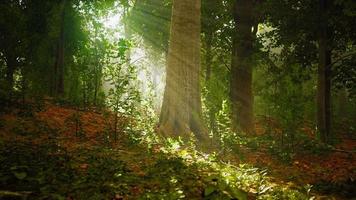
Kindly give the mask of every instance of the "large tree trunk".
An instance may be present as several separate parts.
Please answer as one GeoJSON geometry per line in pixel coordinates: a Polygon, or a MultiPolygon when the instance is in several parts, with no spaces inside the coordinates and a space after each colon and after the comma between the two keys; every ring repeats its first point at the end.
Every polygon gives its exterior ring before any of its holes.
{"type": "Polygon", "coordinates": [[[63,96],[64,94],[64,67],[65,69],[64,63],[64,59],[65,51],[64,53],[65,45],[64,31],[65,22],[65,18],[66,0],[63,0],[62,3],[61,13],[59,25],[60,25],[60,33],[58,41],[56,54],[54,70],[54,89],[55,96],[63,96]]]}
{"type": "Polygon", "coordinates": [[[174,0],[171,27],[170,40],[166,72],[166,83],[163,102],[160,119],[160,130],[164,135],[171,136],[186,136],[192,131],[198,139],[205,140],[207,136],[207,132],[202,121],[201,98],[200,83],[200,31],[201,27],[200,22],[200,18],[201,0],[174,0]]]}
{"type": "Polygon", "coordinates": [[[230,90],[232,109],[232,122],[234,131],[242,130],[244,132],[249,133],[253,132],[254,127],[253,120],[253,104],[252,81],[252,74],[251,57],[253,48],[254,32],[251,31],[254,26],[253,0],[236,0],[234,8],[234,18],[236,25],[236,34],[233,40],[233,48],[231,72],[232,72],[230,90]]]}
{"type": "Polygon", "coordinates": [[[320,134],[321,140],[326,143],[329,141],[330,137],[331,113],[331,89],[330,91],[331,83],[331,51],[328,45],[328,38],[327,18],[323,15],[326,11],[327,7],[327,0],[319,0],[320,12],[320,16],[321,18],[320,23],[319,42],[318,40],[319,48],[319,56],[318,77],[317,100],[317,124],[318,130],[320,134]]]}

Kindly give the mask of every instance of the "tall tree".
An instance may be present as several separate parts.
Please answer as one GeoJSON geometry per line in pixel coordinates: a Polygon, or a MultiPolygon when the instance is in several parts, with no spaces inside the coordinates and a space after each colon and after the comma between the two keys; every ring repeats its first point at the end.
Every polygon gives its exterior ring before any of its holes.
{"type": "Polygon", "coordinates": [[[252,68],[251,59],[253,52],[253,45],[258,25],[256,22],[254,5],[256,1],[246,0],[236,0],[234,5],[233,14],[236,28],[235,29],[235,34],[233,40],[233,45],[231,67],[231,86],[230,86],[232,110],[232,118],[233,130],[237,131],[239,129],[247,133],[253,132],[253,103],[252,80],[252,68]]]}
{"type": "Polygon", "coordinates": [[[350,65],[343,61],[351,61],[354,56],[353,50],[355,45],[355,18],[354,13],[355,4],[352,0],[338,1],[327,0],[311,1],[307,0],[299,1],[295,1],[268,0],[264,6],[266,9],[267,23],[275,28],[268,35],[272,36],[271,45],[282,47],[290,53],[285,55],[289,61],[297,63],[302,67],[311,67],[318,66],[316,105],[317,110],[316,123],[321,140],[325,142],[329,141],[331,133],[331,79],[333,74],[334,80],[333,84],[341,85],[347,88],[353,88],[348,86],[353,83],[355,79],[346,74],[347,74],[350,65]],[[338,62],[341,67],[337,67],[338,62]]]}
{"type": "Polygon", "coordinates": [[[64,71],[65,65],[64,67],[65,47],[65,18],[67,2],[66,0],[62,0],[61,3],[61,10],[59,20],[60,20],[59,24],[60,28],[57,46],[55,62],[54,67],[54,94],[57,96],[63,96],[64,94],[64,71]]]}
{"type": "Polygon", "coordinates": [[[206,131],[202,119],[201,95],[200,86],[200,38],[201,24],[200,20],[201,16],[201,0],[174,0],[173,5],[169,48],[168,53],[166,72],[167,72],[164,96],[160,119],[160,130],[164,135],[183,136],[193,132],[200,141],[206,139],[206,131]]]}
{"type": "Polygon", "coordinates": [[[318,131],[320,132],[321,140],[327,143],[330,136],[331,112],[331,105],[330,101],[331,99],[331,57],[330,36],[330,32],[328,26],[328,21],[327,15],[329,3],[327,0],[319,0],[319,17],[320,21],[319,25],[318,44],[319,55],[318,72],[317,100],[317,121],[318,131]]]}
{"type": "Polygon", "coordinates": [[[202,0],[202,45],[203,49],[202,54],[202,71],[204,71],[205,76],[205,80],[202,81],[203,91],[204,106],[206,114],[206,119],[211,132],[216,136],[218,135],[217,130],[217,124],[216,115],[222,108],[223,101],[228,99],[229,89],[229,82],[227,77],[230,75],[230,68],[231,54],[230,50],[232,45],[231,38],[233,28],[231,21],[232,17],[231,8],[231,3],[217,0],[202,0]]]}

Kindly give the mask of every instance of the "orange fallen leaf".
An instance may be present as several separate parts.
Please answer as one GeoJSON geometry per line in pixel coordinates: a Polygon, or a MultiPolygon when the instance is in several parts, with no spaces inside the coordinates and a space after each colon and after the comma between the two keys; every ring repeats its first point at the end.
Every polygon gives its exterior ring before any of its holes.
{"type": "Polygon", "coordinates": [[[85,163],[83,164],[82,165],[81,163],[80,168],[84,170],[88,169],[89,165],[90,164],[85,163]]]}

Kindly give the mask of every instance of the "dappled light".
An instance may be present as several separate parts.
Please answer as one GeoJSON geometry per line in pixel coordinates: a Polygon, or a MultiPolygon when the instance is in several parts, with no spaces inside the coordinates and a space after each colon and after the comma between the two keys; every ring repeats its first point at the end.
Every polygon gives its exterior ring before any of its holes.
{"type": "Polygon", "coordinates": [[[239,200],[269,199],[294,200],[351,199],[356,197],[356,87],[356,36],[355,3],[351,0],[334,1],[250,0],[64,0],[49,1],[29,0],[16,1],[0,1],[0,199],[11,200],[23,199],[86,200],[174,199],[239,200]]]}

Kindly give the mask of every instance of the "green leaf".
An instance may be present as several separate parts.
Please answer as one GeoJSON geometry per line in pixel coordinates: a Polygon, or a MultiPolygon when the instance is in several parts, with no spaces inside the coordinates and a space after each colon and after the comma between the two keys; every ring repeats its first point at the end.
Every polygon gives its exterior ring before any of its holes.
{"type": "Polygon", "coordinates": [[[248,195],[247,192],[244,191],[240,189],[236,189],[232,188],[231,190],[233,197],[237,198],[239,200],[246,200],[248,199],[248,195]]]}
{"type": "Polygon", "coordinates": [[[27,173],[25,172],[14,172],[15,177],[20,180],[22,180],[27,177],[27,173]]]}
{"type": "Polygon", "coordinates": [[[212,194],[212,193],[216,191],[216,188],[212,186],[207,186],[209,187],[205,188],[204,192],[204,196],[208,196],[212,194]]]}
{"type": "Polygon", "coordinates": [[[15,170],[24,169],[28,169],[28,166],[14,166],[9,169],[13,171],[15,170]]]}
{"type": "Polygon", "coordinates": [[[220,191],[222,191],[227,190],[225,189],[229,186],[224,182],[221,182],[218,186],[220,191]]]}

